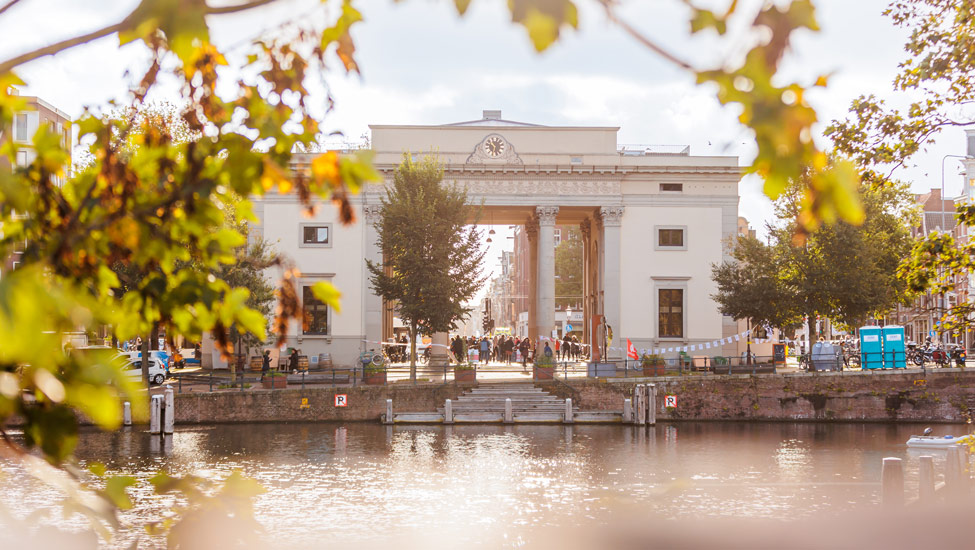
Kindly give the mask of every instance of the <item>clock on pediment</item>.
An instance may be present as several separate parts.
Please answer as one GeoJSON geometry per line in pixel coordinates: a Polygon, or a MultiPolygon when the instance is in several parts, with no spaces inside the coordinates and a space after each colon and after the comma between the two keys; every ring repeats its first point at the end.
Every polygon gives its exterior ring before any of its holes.
{"type": "Polygon", "coordinates": [[[511,164],[522,164],[522,160],[515,152],[513,147],[504,137],[499,134],[490,134],[483,139],[475,148],[471,155],[467,159],[466,164],[473,164],[498,163],[511,164]]]}

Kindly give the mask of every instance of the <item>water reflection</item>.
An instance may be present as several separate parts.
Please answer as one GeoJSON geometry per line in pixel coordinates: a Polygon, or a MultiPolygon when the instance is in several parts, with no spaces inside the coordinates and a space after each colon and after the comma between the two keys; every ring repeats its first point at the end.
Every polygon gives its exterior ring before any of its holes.
{"type": "MultiPolygon", "coordinates": [[[[822,512],[841,512],[874,505],[878,501],[881,459],[885,456],[905,457],[909,491],[915,482],[917,456],[907,452],[903,444],[916,427],[895,425],[745,424],[683,423],[644,428],[616,426],[500,426],[398,427],[365,424],[221,425],[180,429],[165,440],[131,429],[110,434],[84,433],[77,453],[82,460],[106,462],[113,471],[135,475],[137,508],[122,517],[131,525],[156,517],[171,502],[152,494],[148,478],[161,469],[219,479],[238,468],[270,489],[256,504],[259,519],[272,526],[274,547],[335,546],[356,542],[361,547],[381,547],[393,540],[401,547],[440,545],[445,540],[475,540],[485,547],[516,547],[531,540],[538,527],[548,526],[603,525],[622,512],[635,510],[660,518],[693,518],[709,516],[796,519],[822,512]]],[[[54,506],[58,495],[22,476],[6,475],[0,478],[0,501],[25,511],[54,506]]],[[[961,431],[946,425],[941,432],[961,431]]]]}

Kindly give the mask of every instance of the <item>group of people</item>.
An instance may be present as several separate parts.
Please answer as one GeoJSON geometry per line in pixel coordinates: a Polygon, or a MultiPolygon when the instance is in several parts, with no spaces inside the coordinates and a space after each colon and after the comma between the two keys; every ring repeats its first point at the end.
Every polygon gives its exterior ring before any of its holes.
{"type": "Polygon", "coordinates": [[[505,335],[497,335],[492,338],[485,336],[479,339],[475,337],[469,337],[465,339],[458,335],[453,338],[450,345],[450,350],[458,362],[466,361],[468,350],[478,350],[478,359],[482,364],[486,364],[492,360],[498,362],[503,362],[510,365],[515,358],[515,350],[519,352],[522,365],[533,363],[537,353],[541,352],[559,361],[578,360],[583,357],[583,347],[576,336],[567,334],[562,340],[554,339],[554,351],[551,342],[545,341],[541,350],[537,349],[537,342],[528,337],[522,338],[505,335]]]}

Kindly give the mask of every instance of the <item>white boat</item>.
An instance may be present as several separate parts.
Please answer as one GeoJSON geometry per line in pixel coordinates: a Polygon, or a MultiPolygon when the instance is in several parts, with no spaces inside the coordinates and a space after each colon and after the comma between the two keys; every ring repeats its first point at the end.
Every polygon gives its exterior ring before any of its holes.
{"type": "Polygon", "coordinates": [[[938,448],[947,449],[954,445],[965,444],[975,441],[975,435],[970,434],[956,437],[951,435],[941,436],[912,435],[907,442],[907,447],[922,448],[938,448]]]}

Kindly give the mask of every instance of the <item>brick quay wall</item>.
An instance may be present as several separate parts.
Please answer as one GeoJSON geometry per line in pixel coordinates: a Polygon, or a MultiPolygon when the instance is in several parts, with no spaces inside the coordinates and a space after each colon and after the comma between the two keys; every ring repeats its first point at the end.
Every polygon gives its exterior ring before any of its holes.
{"type": "MultiPolygon", "coordinates": [[[[570,386],[562,382],[537,382],[538,386],[560,397],[571,397],[579,410],[621,410],[624,398],[631,396],[637,383],[654,383],[657,387],[657,420],[721,421],[914,422],[965,422],[969,410],[975,410],[975,369],[933,369],[927,371],[862,373],[858,372],[757,375],[719,375],[647,378],[570,380],[570,386]],[[665,395],[676,396],[676,407],[665,407],[665,395]]],[[[432,412],[469,389],[472,385],[438,384],[400,385],[386,386],[326,387],[309,386],[304,389],[195,392],[176,394],[176,420],[178,424],[236,422],[378,421],[385,410],[386,399],[392,399],[395,412],[432,412]],[[335,394],[347,395],[347,407],[335,407],[335,394]]]]}
{"type": "Polygon", "coordinates": [[[965,422],[970,409],[975,411],[975,369],[952,369],[903,372],[858,372],[666,377],[651,379],[607,379],[572,382],[571,387],[559,382],[546,384],[546,389],[560,396],[573,398],[573,404],[583,410],[621,409],[623,399],[632,395],[634,386],[639,383],[655,383],[657,388],[657,419],[676,421],[783,421],[852,422],[965,422]],[[665,395],[676,396],[676,407],[665,407],[665,395]]]}

